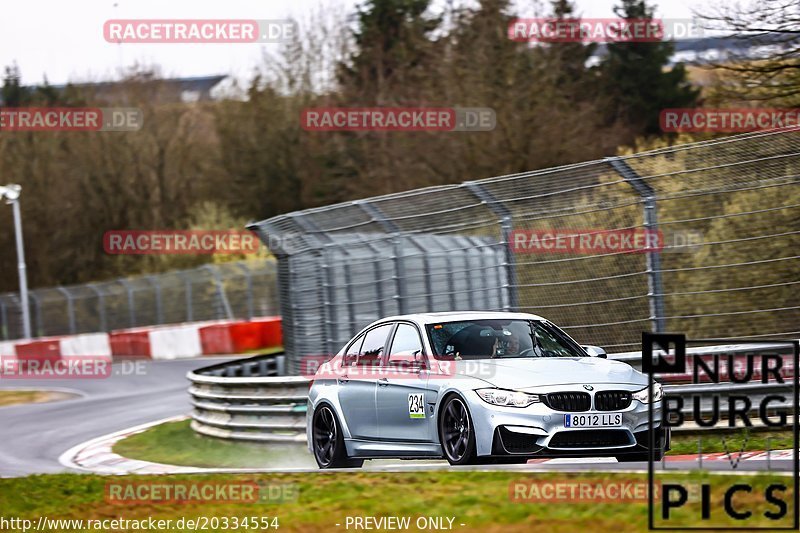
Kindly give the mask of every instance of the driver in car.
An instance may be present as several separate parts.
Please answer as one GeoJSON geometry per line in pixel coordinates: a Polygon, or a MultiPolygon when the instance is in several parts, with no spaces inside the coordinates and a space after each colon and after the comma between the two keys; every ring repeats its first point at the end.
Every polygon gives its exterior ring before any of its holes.
{"type": "Polygon", "coordinates": [[[518,335],[512,333],[505,341],[503,355],[519,355],[520,345],[520,340],[518,335]]]}

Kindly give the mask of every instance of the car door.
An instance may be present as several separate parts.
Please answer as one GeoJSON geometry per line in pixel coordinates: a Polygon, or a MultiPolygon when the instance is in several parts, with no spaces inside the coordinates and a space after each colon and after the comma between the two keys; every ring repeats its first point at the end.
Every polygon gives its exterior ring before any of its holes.
{"type": "Polygon", "coordinates": [[[353,439],[378,439],[377,413],[375,397],[376,377],[393,325],[391,323],[376,326],[364,333],[349,346],[342,360],[342,374],[338,381],[339,392],[338,394],[343,416],[353,439]]]}
{"type": "Polygon", "coordinates": [[[395,329],[389,351],[384,361],[382,374],[377,381],[377,408],[379,432],[381,441],[398,441],[431,442],[435,431],[429,404],[435,402],[436,394],[427,389],[429,372],[426,355],[423,348],[421,335],[416,325],[400,321],[395,329]]]}

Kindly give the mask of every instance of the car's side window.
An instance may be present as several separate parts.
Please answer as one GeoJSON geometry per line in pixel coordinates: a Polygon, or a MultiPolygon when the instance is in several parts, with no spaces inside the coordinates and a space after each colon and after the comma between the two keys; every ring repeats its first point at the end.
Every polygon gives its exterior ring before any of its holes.
{"type": "Polygon", "coordinates": [[[412,364],[420,362],[422,358],[422,342],[418,331],[414,326],[400,322],[396,330],[389,353],[387,365],[399,365],[412,364]]]}
{"type": "Polygon", "coordinates": [[[386,344],[388,340],[388,336],[394,324],[384,324],[373,329],[367,332],[358,357],[357,364],[360,366],[368,366],[379,365],[382,357],[385,352],[386,344]]]}
{"type": "Polygon", "coordinates": [[[351,366],[357,363],[357,361],[365,335],[361,335],[350,345],[345,354],[342,361],[342,366],[351,366]]]}
{"type": "Polygon", "coordinates": [[[539,350],[544,350],[544,353],[539,355],[545,355],[551,357],[568,357],[578,355],[558,339],[556,335],[545,326],[541,324],[536,324],[534,329],[539,350]]]}

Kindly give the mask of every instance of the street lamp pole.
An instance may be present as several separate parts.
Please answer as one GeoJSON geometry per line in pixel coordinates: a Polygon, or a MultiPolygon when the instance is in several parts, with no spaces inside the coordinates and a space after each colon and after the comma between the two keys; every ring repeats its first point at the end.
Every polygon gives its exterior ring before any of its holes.
{"type": "Polygon", "coordinates": [[[27,280],[23,241],[22,226],[19,198],[21,190],[21,186],[16,184],[11,184],[6,186],[0,186],[0,197],[5,199],[6,203],[12,205],[18,265],[18,269],[20,293],[24,339],[32,338],[29,308],[27,280]]]}

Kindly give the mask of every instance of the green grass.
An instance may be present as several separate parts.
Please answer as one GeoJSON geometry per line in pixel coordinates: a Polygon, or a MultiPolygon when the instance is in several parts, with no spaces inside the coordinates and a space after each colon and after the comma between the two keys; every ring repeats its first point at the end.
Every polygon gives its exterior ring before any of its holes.
{"type": "MultiPolygon", "coordinates": [[[[303,445],[279,445],[228,441],[199,435],[190,429],[190,420],[162,424],[123,440],[115,445],[114,451],[124,457],[160,463],[187,466],[239,468],[285,468],[316,467],[313,458],[303,445]]],[[[759,431],[748,433],[745,451],[766,450],[767,438],[771,438],[770,445],[772,450],[792,448],[793,439],[791,431],[759,431]]],[[[744,432],[738,431],[727,434],[702,434],[702,445],[703,453],[725,452],[724,437],[729,452],[736,457],[744,444],[744,432]]],[[[696,454],[698,450],[698,435],[673,434],[672,449],[668,455],[681,455],[696,454]]]]}
{"type": "Polygon", "coordinates": [[[724,452],[728,450],[735,458],[744,446],[744,451],[759,451],[769,449],[774,450],[791,449],[794,445],[793,433],[789,431],[753,431],[738,430],[725,433],[713,433],[679,434],[673,433],[671,446],[671,450],[667,455],[685,455],[698,453],[698,437],[701,437],[702,453],[724,452]]]}
{"type": "Polygon", "coordinates": [[[76,396],[69,393],[57,391],[18,390],[2,390],[0,393],[0,407],[20,404],[39,403],[63,400],[76,396]]]}
{"type": "MultiPolygon", "coordinates": [[[[578,474],[448,471],[443,472],[386,473],[376,472],[330,472],[260,475],[132,476],[127,477],[65,474],[33,476],[0,480],[0,509],[4,518],[16,517],[35,520],[40,516],[69,519],[108,518],[123,517],[127,519],[147,518],[277,516],[283,531],[343,531],[346,516],[455,516],[455,531],[513,531],[572,532],[576,531],[615,532],[641,531],[647,529],[647,503],[604,503],[564,500],[533,503],[513,501],[509,490],[515,482],[577,481],[595,484],[607,482],[645,482],[646,476],[631,474],[578,474]],[[162,485],[181,482],[225,483],[247,481],[294,486],[297,498],[281,503],[218,503],[214,502],[121,504],[105,501],[106,484],[154,482],[162,485]]],[[[740,508],[748,507],[759,525],[788,525],[769,522],[762,514],[768,507],[762,502],[763,488],[776,479],[764,476],[716,476],[696,472],[687,477],[659,477],[663,482],[678,480],[695,484],[708,483],[711,487],[713,525],[741,525],[722,518],[722,498],[725,490],[734,483],[748,482],[756,488],[751,494],[739,494],[734,501],[740,508]]],[[[712,525],[698,522],[699,503],[691,499],[669,525],[712,525]]],[[[782,496],[790,503],[791,489],[782,496]]],[[[74,531],[68,527],[62,527],[62,531],[74,531]]]]}
{"type": "Polygon", "coordinates": [[[229,441],[198,435],[191,429],[189,420],[164,423],[122,440],[114,446],[114,452],[128,458],[175,465],[206,467],[245,468],[256,468],[279,467],[286,468],[315,467],[316,463],[304,445],[280,445],[229,441]]]}

